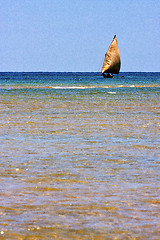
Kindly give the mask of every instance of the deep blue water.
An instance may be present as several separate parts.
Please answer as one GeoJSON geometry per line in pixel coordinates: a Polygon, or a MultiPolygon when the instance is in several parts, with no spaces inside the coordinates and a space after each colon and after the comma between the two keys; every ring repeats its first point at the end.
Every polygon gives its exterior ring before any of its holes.
{"type": "Polygon", "coordinates": [[[102,87],[110,85],[113,86],[124,85],[145,85],[143,86],[150,85],[159,85],[160,83],[160,73],[156,72],[152,73],[137,73],[139,72],[133,73],[120,73],[119,75],[115,75],[114,78],[110,79],[106,79],[102,77],[100,73],[47,73],[41,72],[35,73],[37,72],[25,73],[21,72],[19,73],[0,73],[0,84],[3,86],[9,86],[13,85],[14,86],[18,85],[23,86],[31,85],[38,86],[55,86],[59,87],[72,86],[83,86],[102,87]]]}

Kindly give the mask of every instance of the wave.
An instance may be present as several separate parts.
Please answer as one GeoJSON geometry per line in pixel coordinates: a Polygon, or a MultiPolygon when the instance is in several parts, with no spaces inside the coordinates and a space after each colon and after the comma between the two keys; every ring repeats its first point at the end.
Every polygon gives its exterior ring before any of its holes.
{"type": "Polygon", "coordinates": [[[118,88],[154,88],[152,87],[156,88],[160,87],[160,85],[156,84],[152,84],[150,85],[110,85],[100,86],[96,85],[92,86],[45,86],[29,85],[25,85],[21,86],[17,85],[4,86],[0,86],[0,89],[7,89],[5,90],[14,89],[52,89],[59,90],[57,89],[63,90],[68,89],[66,90],[81,89],[101,89],[118,88]]]}

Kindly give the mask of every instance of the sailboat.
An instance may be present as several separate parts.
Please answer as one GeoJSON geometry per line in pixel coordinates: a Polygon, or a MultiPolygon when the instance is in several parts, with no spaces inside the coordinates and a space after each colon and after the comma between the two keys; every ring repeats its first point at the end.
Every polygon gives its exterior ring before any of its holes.
{"type": "Polygon", "coordinates": [[[111,78],[114,76],[111,74],[118,74],[120,70],[121,63],[120,56],[119,48],[118,47],[116,35],[115,35],[110,45],[106,54],[105,53],[105,58],[103,64],[101,72],[102,72],[103,77],[107,78],[111,78]]]}

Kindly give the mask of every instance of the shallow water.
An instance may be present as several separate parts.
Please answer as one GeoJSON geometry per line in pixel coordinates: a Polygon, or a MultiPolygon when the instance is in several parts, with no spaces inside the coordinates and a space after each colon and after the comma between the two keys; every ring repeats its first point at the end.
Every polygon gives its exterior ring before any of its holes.
{"type": "Polygon", "coordinates": [[[160,79],[160,73],[124,73],[117,77],[108,80],[104,79],[97,73],[0,73],[0,80],[1,137],[0,155],[0,239],[160,239],[160,221],[159,217],[160,205],[160,171],[159,130],[160,125],[159,116],[160,99],[159,95],[160,79]]]}

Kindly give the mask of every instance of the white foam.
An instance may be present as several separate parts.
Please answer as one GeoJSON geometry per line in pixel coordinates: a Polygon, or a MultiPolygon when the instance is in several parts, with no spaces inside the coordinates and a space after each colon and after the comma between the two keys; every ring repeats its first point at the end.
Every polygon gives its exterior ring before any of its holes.
{"type": "Polygon", "coordinates": [[[86,89],[97,88],[94,86],[68,86],[64,87],[60,86],[52,86],[49,88],[58,89],[86,89]]]}
{"type": "Polygon", "coordinates": [[[116,94],[116,92],[107,92],[110,94],[116,94]]]}

